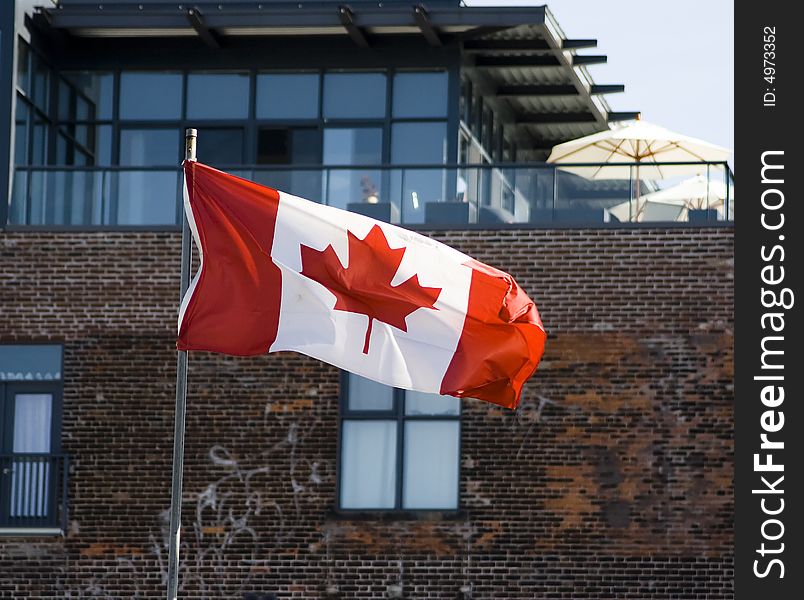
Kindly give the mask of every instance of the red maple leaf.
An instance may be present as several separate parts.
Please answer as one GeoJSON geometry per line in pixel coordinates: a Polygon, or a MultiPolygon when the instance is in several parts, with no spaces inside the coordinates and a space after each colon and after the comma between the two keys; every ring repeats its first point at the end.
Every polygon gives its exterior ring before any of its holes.
{"type": "Polygon", "coordinates": [[[416,274],[397,286],[391,286],[391,282],[396,274],[405,252],[405,248],[390,249],[382,229],[375,224],[363,240],[348,231],[348,268],[344,268],[331,244],[321,252],[301,244],[302,274],[326,287],[335,295],[337,300],[333,309],[367,315],[368,322],[363,349],[364,354],[368,353],[372,324],[375,319],[407,332],[406,317],[419,308],[437,309],[433,306],[440,294],[441,288],[422,287],[416,274]]]}

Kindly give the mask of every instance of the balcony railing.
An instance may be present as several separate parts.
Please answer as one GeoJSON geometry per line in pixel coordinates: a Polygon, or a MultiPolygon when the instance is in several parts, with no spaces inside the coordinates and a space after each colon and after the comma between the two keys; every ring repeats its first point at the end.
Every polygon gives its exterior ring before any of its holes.
{"type": "MultiPolygon", "coordinates": [[[[315,201],[406,225],[422,224],[444,226],[527,224],[538,226],[602,226],[606,223],[670,222],[695,224],[734,221],[734,177],[727,163],[590,164],[560,165],[541,164],[312,166],[229,166],[222,170],[315,201]]],[[[8,222],[12,225],[72,226],[176,226],[180,221],[180,171],[175,168],[87,167],[17,167],[8,222]]]]}
{"type": "Polygon", "coordinates": [[[27,530],[56,529],[66,531],[68,512],[67,490],[68,486],[69,457],[64,455],[33,453],[16,453],[12,454],[0,454],[0,529],[27,530]]]}

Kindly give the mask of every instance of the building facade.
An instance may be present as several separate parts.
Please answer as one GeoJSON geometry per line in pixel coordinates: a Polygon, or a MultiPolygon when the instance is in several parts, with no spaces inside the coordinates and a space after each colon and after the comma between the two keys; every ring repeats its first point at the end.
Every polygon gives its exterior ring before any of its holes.
{"type": "MultiPolygon", "coordinates": [[[[612,111],[604,97],[623,86],[594,83],[585,66],[606,58],[585,53],[596,41],[567,39],[546,7],[475,9],[452,1],[180,4],[160,1],[85,3],[17,0],[0,6],[0,163],[0,190],[8,199],[0,208],[0,597],[164,597],[175,384],[175,335],[180,259],[179,168],[186,126],[199,129],[198,160],[316,201],[409,226],[512,274],[537,303],[549,334],[544,360],[516,412],[486,404],[388,389],[289,352],[247,359],[195,352],[190,357],[179,597],[198,598],[733,598],[733,196],[718,207],[683,207],[662,222],[614,209],[633,202],[635,179],[584,177],[583,168],[605,173],[605,164],[563,170],[543,162],[551,147],[637,115],[612,111]]],[[[700,163],[699,172],[731,189],[727,165],[700,163]]]]}

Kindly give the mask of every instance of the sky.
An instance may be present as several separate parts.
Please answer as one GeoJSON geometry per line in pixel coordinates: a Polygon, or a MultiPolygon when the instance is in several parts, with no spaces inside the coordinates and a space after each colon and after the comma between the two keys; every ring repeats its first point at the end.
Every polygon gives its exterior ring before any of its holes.
{"type": "Polygon", "coordinates": [[[465,0],[469,6],[504,6],[547,5],[568,38],[594,38],[598,40],[597,48],[580,50],[579,54],[604,54],[608,56],[607,64],[587,66],[597,84],[625,84],[625,93],[607,94],[606,99],[614,111],[641,111],[643,120],[732,149],[734,145],[734,65],[733,0],[558,0],[534,2],[527,0],[465,0]]]}

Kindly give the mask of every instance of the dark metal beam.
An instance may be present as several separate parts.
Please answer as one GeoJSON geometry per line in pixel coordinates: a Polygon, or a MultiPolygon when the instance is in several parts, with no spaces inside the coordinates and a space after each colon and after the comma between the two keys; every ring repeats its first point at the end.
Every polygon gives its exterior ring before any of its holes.
{"type": "MultiPolygon", "coordinates": [[[[564,85],[504,85],[497,88],[496,95],[513,97],[522,96],[575,96],[579,94],[577,88],[569,83],[564,85]]],[[[604,85],[594,84],[590,86],[590,94],[597,95],[620,92],[624,91],[625,85],[604,85]]]]}
{"type": "Polygon", "coordinates": [[[425,38],[430,46],[435,47],[439,47],[443,45],[439,36],[431,24],[428,13],[422,5],[415,6],[413,11],[414,15],[414,19],[422,34],[425,38]]]}
{"type": "Polygon", "coordinates": [[[220,49],[221,46],[215,33],[206,26],[202,15],[197,7],[194,7],[187,10],[187,20],[205,44],[209,47],[215,49],[220,49]]]}
{"type": "Polygon", "coordinates": [[[616,93],[624,92],[626,86],[622,84],[594,84],[590,86],[590,93],[594,95],[599,95],[603,94],[616,93]]]}
{"type": "MultiPolygon", "coordinates": [[[[516,120],[517,124],[544,124],[577,123],[593,122],[596,120],[594,115],[590,112],[569,112],[567,113],[531,113],[518,115],[516,120]]],[[[622,112],[609,112],[606,117],[609,122],[629,120],[639,118],[641,113],[638,111],[626,111],[622,112]]]]}
{"type": "Polygon", "coordinates": [[[526,67],[549,66],[561,66],[559,61],[555,56],[549,55],[529,55],[527,56],[478,56],[475,61],[475,65],[479,67],[526,67]]]}
{"type": "Polygon", "coordinates": [[[584,112],[574,112],[572,113],[535,113],[519,115],[517,119],[517,124],[552,124],[575,123],[595,122],[595,117],[592,113],[584,112]]]}
{"type": "MultiPolygon", "coordinates": [[[[560,62],[556,56],[548,55],[487,56],[480,55],[475,58],[475,65],[481,67],[531,67],[554,66],[561,66],[560,62]]],[[[607,57],[603,55],[576,56],[571,57],[573,66],[606,63],[607,57]]]]}
{"type": "Polygon", "coordinates": [[[510,28],[507,26],[478,26],[460,33],[450,34],[448,37],[450,41],[462,41],[473,40],[482,36],[495,34],[510,28]]]}
{"type": "Polygon", "coordinates": [[[597,39],[566,39],[562,41],[562,48],[566,50],[567,49],[593,48],[597,46],[597,39]]]}
{"type": "Polygon", "coordinates": [[[498,87],[496,93],[497,96],[506,97],[529,96],[573,96],[578,94],[578,90],[572,85],[568,84],[566,85],[506,85],[498,87]]]}
{"type": "Polygon", "coordinates": [[[640,111],[620,111],[618,112],[609,112],[606,119],[610,122],[638,119],[642,116],[640,111]]]}
{"type": "Polygon", "coordinates": [[[551,49],[546,40],[542,39],[524,40],[520,39],[514,40],[472,40],[464,42],[464,50],[469,51],[488,51],[509,50],[536,51],[549,50],[551,49]]]}
{"type": "MultiPolygon", "coordinates": [[[[495,39],[493,40],[473,40],[464,44],[464,49],[468,51],[486,51],[509,50],[536,51],[551,50],[552,48],[545,39],[521,39],[505,40],[495,39]]],[[[591,39],[567,39],[562,41],[562,49],[568,49],[591,48],[597,46],[597,40],[591,39]]]]}
{"type": "Polygon", "coordinates": [[[607,56],[603,55],[574,55],[573,58],[573,65],[582,65],[601,64],[607,62],[607,56]]]}
{"type": "Polygon", "coordinates": [[[356,25],[354,21],[354,14],[348,6],[340,6],[338,12],[339,20],[353,42],[360,47],[368,48],[369,44],[361,28],[356,25]]]}

